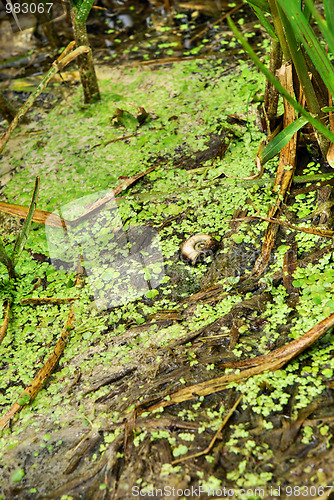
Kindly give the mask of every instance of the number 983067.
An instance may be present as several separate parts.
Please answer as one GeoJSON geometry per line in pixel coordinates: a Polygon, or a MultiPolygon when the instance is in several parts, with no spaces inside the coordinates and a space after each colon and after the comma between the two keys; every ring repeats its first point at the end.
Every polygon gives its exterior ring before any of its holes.
{"type": "Polygon", "coordinates": [[[53,5],[53,3],[33,3],[35,2],[27,3],[19,3],[8,1],[6,3],[6,13],[24,14],[28,14],[28,13],[32,14],[39,13],[41,14],[45,12],[48,13],[50,12],[53,5]]]}

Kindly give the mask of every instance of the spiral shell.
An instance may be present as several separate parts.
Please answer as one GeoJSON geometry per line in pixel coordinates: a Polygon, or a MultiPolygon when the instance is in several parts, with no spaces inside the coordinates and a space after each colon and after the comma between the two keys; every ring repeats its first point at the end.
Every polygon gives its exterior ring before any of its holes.
{"type": "Polygon", "coordinates": [[[218,243],[216,239],[211,236],[203,234],[199,234],[192,236],[183,243],[181,247],[181,251],[182,255],[194,263],[195,263],[199,255],[217,249],[218,243]]]}

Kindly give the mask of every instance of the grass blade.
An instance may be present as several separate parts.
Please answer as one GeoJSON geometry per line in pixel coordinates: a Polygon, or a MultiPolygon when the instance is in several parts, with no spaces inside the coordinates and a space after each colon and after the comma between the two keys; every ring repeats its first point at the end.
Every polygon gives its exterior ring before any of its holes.
{"type": "Polygon", "coordinates": [[[328,29],[331,34],[334,34],[334,5],[333,0],[324,0],[323,3],[324,5],[325,17],[328,29]]]}
{"type": "Polygon", "coordinates": [[[296,120],[285,128],[274,137],[259,153],[259,157],[263,165],[281,151],[284,146],[286,145],[296,132],[302,128],[308,121],[305,117],[301,117],[296,120]]]}
{"type": "Polygon", "coordinates": [[[28,213],[21,231],[17,239],[11,256],[11,260],[14,268],[16,264],[27,240],[32,220],[36,206],[37,202],[39,187],[39,177],[36,177],[33,195],[32,198],[28,213]]]}
{"type": "Polygon", "coordinates": [[[259,69],[274,86],[278,91],[294,108],[298,112],[307,119],[307,121],[311,123],[313,127],[326,137],[332,142],[334,142],[334,134],[318,120],[302,107],[287,91],[276,78],[262,62],[239,31],[229,16],[227,18],[228,24],[239,42],[240,42],[246,52],[259,69]]]}
{"type": "Polygon", "coordinates": [[[254,5],[252,5],[254,11],[259,20],[264,28],[273,40],[278,40],[277,36],[274,29],[271,24],[267,18],[263,13],[262,9],[254,5]]]}
{"type": "Polygon", "coordinates": [[[267,12],[270,12],[270,9],[269,4],[267,0],[247,0],[247,3],[251,5],[253,7],[257,7],[267,12]]]}
{"type": "Polygon", "coordinates": [[[318,118],[320,114],[320,107],[314,88],[309,75],[309,71],[303,55],[303,51],[301,51],[298,41],[295,35],[293,26],[283,10],[279,7],[280,18],[283,25],[290,54],[293,62],[301,85],[305,96],[307,105],[310,112],[311,113],[318,118]]]}
{"type": "Polygon", "coordinates": [[[312,61],[331,94],[334,95],[334,72],[333,67],[330,62],[327,55],[318,40],[303,14],[297,3],[286,0],[277,0],[278,3],[283,10],[290,21],[296,37],[303,45],[308,55],[312,61]]]}
{"type": "Polygon", "coordinates": [[[306,4],[312,12],[312,14],[318,25],[325,39],[331,53],[334,54],[334,5],[333,0],[329,0],[328,2],[324,2],[326,21],[320,16],[317,10],[313,5],[312,0],[306,0],[306,4]],[[325,7],[327,3],[327,8],[325,7]]]}
{"type": "Polygon", "coordinates": [[[309,23],[311,18],[312,13],[314,6],[314,0],[310,0],[310,2],[306,2],[303,9],[303,14],[307,22],[309,23]]]}

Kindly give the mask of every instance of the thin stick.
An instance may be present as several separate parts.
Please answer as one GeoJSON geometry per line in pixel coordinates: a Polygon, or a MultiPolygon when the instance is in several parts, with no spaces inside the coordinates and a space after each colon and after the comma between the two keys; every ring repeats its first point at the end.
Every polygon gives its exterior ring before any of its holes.
{"type": "Polygon", "coordinates": [[[223,16],[213,23],[210,24],[200,32],[193,36],[190,40],[190,42],[192,42],[196,39],[203,35],[205,33],[210,29],[211,29],[215,26],[222,23],[227,17],[233,14],[241,8],[245,6],[245,2],[243,2],[235,7],[227,13],[226,12],[223,16]]]}
{"type": "Polygon", "coordinates": [[[268,354],[255,357],[244,361],[229,363],[224,363],[223,367],[230,367],[239,371],[233,373],[229,373],[216,378],[185,387],[172,393],[162,395],[152,400],[144,401],[137,406],[138,415],[144,411],[151,411],[194,399],[200,396],[206,396],[225,389],[232,382],[238,383],[247,378],[268,371],[274,371],[281,368],[323,336],[328,330],[334,326],[334,312],[332,314],[314,326],[309,330],[298,338],[279,348],[275,349],[268,354]]]}
{"type": "Polygon", "coordinates": [[[172,461],[172,465],[174,465],[193,458],[197,458],[198,457],[209,453],[213,447],[220,433],[227,423],[237,407],[242,399],[243,395],[242,393],[225,417],[220,427],[215,434],[207,448],[200,452],[183,457],[176,460],[172,461]]]}
{"type": "Polygon", "coordinates": [[[12,417],[18,412],[20,412],[23,407],[34,399],[54,369],[65,348],[68,338],[69,331],[73,328],[74,314],[74,305],[72,305],[64,328],[52,352],[49,356],[43,367],[39,370],[31,383],[26,387],[17,400],[8,411],[0,420],[0,429],[4,429],[9,423],[12,417]]]}
{"type": "MultiPolygon", "coordinates": [[[[79,223],[111,200],[124,190],[131,186],[135,182],[155,169],[160,164],[159,162],[154,165],[145,171],[135,175],[122,181],[114,188],[109,191],[101,198],[91,205],[89,209],[80,217],[72,221],[68,221],[54,213],[36,209],[32,221],[54,227],[62,228],[65,232],[67,230],[67,226],[74,226],[79,223]]],[[[0,210],[18,217],[26,217],[28,212],[28,207],[0,202],[0,210]]]]}
{"type": "Polygon", "coordinates": [[[300,227],[283,220],[273,217],[268,217],[256,215],[252,216],[247,216],[242,218],[230,219],[223,219],[222,222],[226,222],[239,221],[248,222],[252,220],[261,220],[287,227],[298,231],[323,237],[327,237],[332,238],[334,237],[334,231],[325,229],[317,228],[300,227]]]}
{"type": "Polygon", "coordinates": [[[75,43],[73,40],[65,49],[55,62],[54,60],[51,68],[37,88],[29,97],[25,103],[20,109],[8,128],[0,140],[0,154],[1,154],[11,135],[19,123],[27,112],[32,106],[37,98],[42,92],[54,75],[63,69],[68,64],[78,56],[88,52],[92,49],[82,46],[74,50],[73,50],[75,43]]]}
{"type": "Polygon", "coordinates": [[[20,304],[25,305],[38,305],[57,304],[63,304],[77,300],[80,297],[67,297],[63,298],[53,297],[33,297],[29,298],[21,299],[20,304]]]}
{"type": "Polygon", "coordinates": [[[8,299],[7,302],[5,314],[4,321],[0,329],[0,346],[2,342],[6,334],[8,327],[9,323],[10,311],[10,303],[8,299]]]}

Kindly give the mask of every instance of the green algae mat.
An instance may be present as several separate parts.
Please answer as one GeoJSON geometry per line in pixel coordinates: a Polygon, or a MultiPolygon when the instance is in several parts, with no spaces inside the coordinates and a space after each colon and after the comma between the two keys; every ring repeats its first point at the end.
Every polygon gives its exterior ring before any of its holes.
{"type": "MultiPolygon", "coordinates": [[[[275,197],[271,192],[277,161],[269,161],[261,179],[248,179],[256,170],[254,159],[263,136],[259,129],[258,110],[263,77],[241,60],[232,69],[222,60],[198,60],[148,70],[142,67],[100,68],[101,103],[83,107],[80,90],[68,95],[47,116],[35,111],[34,120],[15,134],[0,160],[1,201],[28,207],[36,176],[40,178],[39,208],[64,218],[70,230],[34,223],[17,268],[19,279],[10,283],[5,267],[0,267],[1,316],[5,316],[6,299],[13,303],[8,330],[0,348],[1,377],[0,408],[4,416],[47,359],[65,325],[71,306],[65,299],[74,297],[74,321],[64,352],[42,390],[11,421],[0,437],[0,482],[2,499],[132,498],[138,496],[182,498],[232,497],[249,499],[300,496],[313,499],[330,493],[333,482],[332,420],[333,416],[333,336],[330,332],[284,368],[259,374],[205,396],[194,393],[192,399],[164,407],[153,404],[175,391],[231,373],[221,365],[266,354],[299,337],[334,311],[332,249],[328,239],[284,227],[279,232],[274,253],[264,276],[250,289],[240,287],[240,277],[250,272],[261,249],[266,221],[230,222],[231,218],[266,214],[275,197]],[[280,273],[292,241],[300,262],[292,281],[299,300],[290,301],[280,273]],[[206,253],[196,249],[199,259],[190,259],[182,251],[184,242],[197,235],[207,235],[214,243],[206,253]],[[109,193],[125,180],[142,173],[146,173],[116,197],[109,193]],[[80,224],[73,223],[106,195],[109,201],[80,224]],[[76,263],[81,255],[86,276],[84,286],[76,284],[76,263]],[[59,302],[43,303],[41,299],[56,298],[59,302]]],[[[316,203],[315,191],[304,194],[295,183],[295,194],[283,217],[288,221],[310,227],[316,203]]],[[[7,249],[12,249],[20,220],[4,215],[2,234],[7,249]]],[[[301,173],[310,177],[321,173],[317,161],[310,161],[301,173]]]]}

